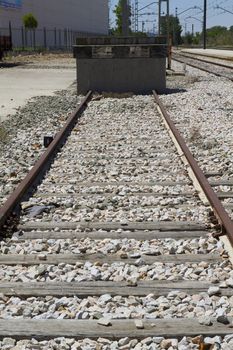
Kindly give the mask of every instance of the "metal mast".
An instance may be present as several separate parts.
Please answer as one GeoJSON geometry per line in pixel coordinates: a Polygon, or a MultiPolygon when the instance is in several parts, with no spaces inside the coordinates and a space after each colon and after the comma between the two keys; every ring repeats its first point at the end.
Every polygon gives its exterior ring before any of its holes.
{"type": "Polygon", "coordinates": [[[161,0],[158,0],[158,33],[160,36],[161,32],[161,0]]]}
{"type": "Polygon", "coordinates": [[[135,0],[135,32],[138,32],[139,27],[138,29],[139,24],[138,19],[138,7],[139,3],[138,0],[135,0]]]}
{"type": "Polygon", "coordinates": [[[204,0],[204,8],[203,23],[203,49],[206,49],[206,30],[207,22],[206,24],[207,20],[207,0],[204,0]]]}
{"type": "Polygon", "coordinates": [[[122,35],[124,36],[128,36],[129,34],[129,27],[130,21],[129,19],[130,15],[130,11],[129,0],[122,0],[122,35]]]}

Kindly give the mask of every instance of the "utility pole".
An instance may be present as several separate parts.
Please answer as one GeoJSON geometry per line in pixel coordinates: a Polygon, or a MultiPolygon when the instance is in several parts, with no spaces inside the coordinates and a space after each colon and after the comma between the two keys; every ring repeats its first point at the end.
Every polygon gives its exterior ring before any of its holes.
{"type": "Polygon", "coordinates": [[[123,0],[122,9],[122,35],[125,36],[129,36],[129,7],[128,0],[123,0]]]}
{"type": "Polygon", "coordinates": [[[158,34],[161,35],[161,1],[163,0],[158,0],[158,34]]]}
{"type": "Polygon", "coordinates": [[[169,42],[170,34],[170,14],[169,1],[171,0],[158,0],[158,27],[159,25],[158,32],[159,36],[161,33],[161,6],[162,2],[166,2],[167,7],[166,12],[166,19],[167,35],[167,42],[169,42]]]}
{"type": "Polygon", "coordinates": [[[145,22],[143,20],[142,22],[142,33],[144,33],[145,26],[145,22]]]}
{"type": "Polygon", "coordinates": [[[206,49],[206,30],[207,14],[207,0],[204,0],[204,9],[203,24],[203,49],[206,49]]]}
{"type": "Polygon", "coordinates": [[[139,8],[138,10],[138,0],[135,0],[135,32],[138,32],[138,24],[139,26],[138,18],[138,14],[139,16],[138,12],[139,8]]]}
{"type": "Polygon", "coordinates": [[[165,18],[166,28],[167,45],[168,55],[168,69],[171,69],[171,49],[170,30],[170,10],[169,5],[170,5],[169,1],[171,0],[158,0],[158,5],[159,9],[158,14],[158,20],[159,29],[158,31],[160,36],[161,34],[161,6],[162,2],[166,2],[166,17],[163,17],[164,20],[165,18]]]}
{"type": "Polygon", "coordinates": [[[172,45],[170,37],[170,12],[169,1],[171,0],[166,0],[167,4],[167,37],[168,53],[168,69],[171,69],[171,45],[172,45]]]}
{"type": "Polygon", "coordinates": [[[170,15],[169,0],[166,0],[167,4],[167,17],[166,15],[167,23],[167,41],[169,45],[170,37],[170,17],[169,19],[170,15]]]}

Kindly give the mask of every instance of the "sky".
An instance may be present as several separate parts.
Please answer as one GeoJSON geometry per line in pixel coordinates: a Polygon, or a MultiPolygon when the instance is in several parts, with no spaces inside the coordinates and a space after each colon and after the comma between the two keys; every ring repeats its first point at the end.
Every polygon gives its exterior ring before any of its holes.
{"type": "MultiPolygon", "coordinates": [[[[204,0],[170,0],[170,13],[175,15],[176,7],[179,15],[180,22],[184,30],[191,32],[193,27],[195,32],[201,31],[202,25],[203,14],[202,10],[204,2],[204,0]],[[194,6],[200,7],[195,9],[194,6]],[[185,12],[181,14],[184,10],[185,12]]],[[[216,25],[219,25],[228,27],[233,26],[233,4],[233,0],[207,0],[207,27],[209,28],[216,25]],[[215,8],[219,6],[219,9],[215,8]],[[225,11],[230,11],[231,13],[225,11]]],[[[153,29],[157,30],[157,26],[158,22],[157,20],[158,6],[157,4],[158,0],[153,0],[139,0],[139,9],[150,4],[153,2],[155,2],[140,13],[150,13],[150,15],[146,14],[147,15],[140,16],[139,29],[140,31],[142,28],[142,21],[145,21],[144,26],[145,30],[153,31],[153,29]]],[[[114,16],[112,12],[115,6],[118,2],[118,0],[110,0],[110,17],[111,23],[114,27],[114,16]]],[[[135,0],[130,0],[132,8],[134,7],[135,0]]],[[[166,6],[166,2],[163,2],[164,12],[166,6]]]]}

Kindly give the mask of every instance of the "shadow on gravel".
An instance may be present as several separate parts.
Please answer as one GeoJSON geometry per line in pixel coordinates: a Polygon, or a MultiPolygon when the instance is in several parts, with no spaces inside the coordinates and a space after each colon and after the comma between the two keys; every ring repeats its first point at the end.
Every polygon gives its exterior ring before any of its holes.
{"type": "Polygon", "coordinates": [[[24,63],[18,63],[20,62],[16,63],[4,62],[0,62],[0,68],[11,68],[20,66],[24,66],[24,63]]]}
{"type": "Polygon", "coordinates": [[[164,91],[160,92],[160,95],[166,95],[178,93],[182,93],[187,92],[187,90],[183,88],[166,88],[164,91]]]}

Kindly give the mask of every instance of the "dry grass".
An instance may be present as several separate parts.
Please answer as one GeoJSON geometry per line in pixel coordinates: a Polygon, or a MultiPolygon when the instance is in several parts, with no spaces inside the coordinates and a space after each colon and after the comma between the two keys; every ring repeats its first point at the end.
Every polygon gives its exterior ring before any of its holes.
{"type": "Polygon", "coordinates": [[[120,99],[125,98],[130,98],[134,95],[133,92],[118,93],[110,92],[103,92],[102,95],[104,98],[116,98],[120,99]]]}
{"type": "Polygon", "coordinates": [[[196,126],[194,126],[190,131],[190,141],[195,142],[193,141],[198,142],[201,140],[200,128],[196,126]]]}
{"type": "Polygon", "coordinates": [[[199,82],[200,78],[197,76],[191,76],[187,77],[187,79],[188,83],[193,84],[197,82],[199,82]]]}
{"type": "Polygon", "coordinates": [[[6,130],[3,126],[0,126],[0,142],[2,142],[2,143],[7,141],[8,134],[6,130]]]}

